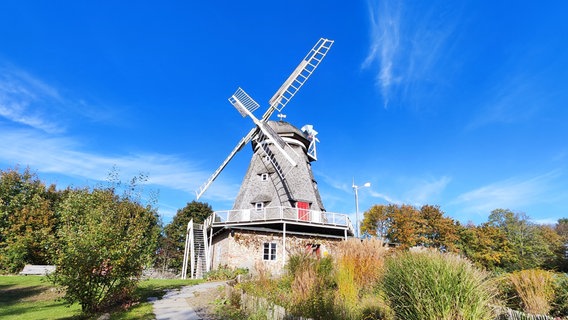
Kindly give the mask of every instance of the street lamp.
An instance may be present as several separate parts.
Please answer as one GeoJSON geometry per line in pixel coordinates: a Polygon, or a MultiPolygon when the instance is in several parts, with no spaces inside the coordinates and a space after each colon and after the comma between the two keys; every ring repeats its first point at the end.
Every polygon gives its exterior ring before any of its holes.
{"type": "Polygon", "coordinates": [[[372,183],[368,182],[367,182],[361,186],[358,186],[354,184],[354,180],[353,179],[353,184],[352,186],[354,190],[355,194],[356,212],[356,237],[358,238],[360,237],[359,218],[359,213],[358,194],[358,189],[361,188],[366,187],[370,187],[372,183]]]}

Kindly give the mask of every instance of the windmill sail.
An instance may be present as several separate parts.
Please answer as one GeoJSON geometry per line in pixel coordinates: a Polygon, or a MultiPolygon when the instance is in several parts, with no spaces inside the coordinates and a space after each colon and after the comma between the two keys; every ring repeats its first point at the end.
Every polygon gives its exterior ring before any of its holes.
{"type": "Polygon", "coordinates": [[[269,126],[265,124],[276,110],[281,111],[295,95],[311,75],[326,55],[335,41],[321,38],[309,52],[283,84],[269,101],[269,106],[260,120],[253,116],[252,114],[260,105],[240,88],[228,99],[237,109],[243,117],[250,116],[255,122],[256,126],[250,130],[248,134],[240,140],[236,146],[229,155],[217,169],[196,192],[197,201],[205,192],[222,171],[237,153],[256,136],[262,132],[274,143],[291,165],[296,166],[297,153],[277,134],[273,132],[269,126]]]}

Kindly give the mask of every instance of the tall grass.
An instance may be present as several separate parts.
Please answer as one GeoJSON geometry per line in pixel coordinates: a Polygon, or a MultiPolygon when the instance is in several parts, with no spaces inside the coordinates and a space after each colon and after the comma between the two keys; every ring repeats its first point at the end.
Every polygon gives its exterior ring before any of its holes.
{"type": "Polygon", "coordinates": [[[555,275],[553,272],[537,269],[529,269],[515,272],[507,276],[520,302],[520,306],[525,312],[533,314],[548,314],[552,307],[551,304],[553,302],[555,294],[555,275]]]}
{"type": "Polygon", "coordinates": [[[344,318],[351,318],[356,319],[360,318],[363,310],[379,310],[375,313],[381,313],[380,309],[384,309],[384,304],[381,300],[376,298],[370,299],[365,298],[376,286],[381,276],[383,270],[384,260],[387,250],[382,241],[375,239],[363,241],[356,239],[350,239],[339,244],[337,248],[335,263],[335,277],[337,288],[335,295],[336,303],[335,301],[336,309],[342,314],[344,318]]]}
{"type": "Polygon", "coordinates": [[[403,252],[388,258],[385,263],[385,272],[383,280],[383,287],[397,318],[408,320],[451,320],[487,320],[495,318],[495,311],[491,306],[494,302],[494,290],[485,273],[475,268],[470,262],[455,255],[428,251],[424,252],[403,252]]]}

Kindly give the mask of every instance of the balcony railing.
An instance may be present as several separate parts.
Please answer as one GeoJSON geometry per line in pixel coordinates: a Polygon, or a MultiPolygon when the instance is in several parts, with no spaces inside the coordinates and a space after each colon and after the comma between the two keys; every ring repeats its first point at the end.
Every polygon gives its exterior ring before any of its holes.
{"type": "Polygon", "coordinates": [[[268,207],[260,209],[246,209],[238,210],[216,211],[209,217],[205,223],[207,225],[219,225],[231,223],[272,221],[277,220],[322,225],[334,226],[347,228],[348,230],[353,231],[353,227],[348,216],[344,214],[317,211],[299,208],[285,207],[268,207]]]}

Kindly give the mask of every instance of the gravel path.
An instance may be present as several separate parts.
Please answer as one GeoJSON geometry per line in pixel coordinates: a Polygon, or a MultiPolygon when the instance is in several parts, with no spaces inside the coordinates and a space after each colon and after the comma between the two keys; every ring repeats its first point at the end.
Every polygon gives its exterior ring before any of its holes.
{"type": "Polygon", "coordinates": [[[179,290],[170,291],[159,300],[152,301],[154,313],[157,320],[213,320],[217,318],[213,315],[214,301],[219,295],[219,291],[218,287],[226,285],[226,282],[207,282],[196,285],[183,287],[179,290]]]}

